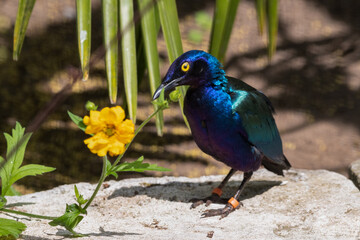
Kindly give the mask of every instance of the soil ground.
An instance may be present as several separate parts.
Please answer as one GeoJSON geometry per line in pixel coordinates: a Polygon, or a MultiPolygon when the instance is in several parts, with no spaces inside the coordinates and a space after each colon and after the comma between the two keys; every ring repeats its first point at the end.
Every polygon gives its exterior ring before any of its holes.
{"type": "MultiPolygon", "coordinates": [[[[228,75],[239,78],[262,91],[270,98],[277,112],[275,116],[283,140],[284,152],[294,168],[317,169],[328,169],[347,175],[347,169],[350,163],[360,158],[360,14],[360,1],[315,0],[279,1],[279,27],[277,52],[272,60],[268,62],[266,48],[266,36],[259,37],[254,2],[247,0],[240,3],[227,54],[225,68],[228,75]]],[[[79,67],[77,48],[74,1],[67,0],[55,1],[37,0],[19,62],[11,61],[13,27],[17,9],[17,1],[3,0],[0,12],[0,132],[9,131],[16,120],[27,126],[61,88],[69,82],[67,71],[69,66],[79,67]]],[[[23,183],[27,189],[39,190],[62,184],[83,181],[95,181],[101,172],[101,160],[90,154],[82,142],[86,136],[72,126],[66,114],[67,110],[84,115],[83,105],[88,99],[97,102],[101,107],[108,106],[104,64],[99,62],[91,71],[89,81],[76,83],[71,95],[50,114],[44,124],[32,135],[25,161],[56,167],[57,171],[39,178],[33,178],[23,183]]],[[[139,135],[128,156],[129,160],[144,155],[146,160],[172,169],[167,175],[195,177],[212,174],[225,174],[229,168],[201,152],[197,147],[183,122],[178,105],[174,104],[165,113],[165,131],[163,137],[157,137],[154,122],[148,126],[143,133],[139,135]]],[[[209,28],[202,26],[196,17],[199,12],[213,16],[214,1],[187,1],[177,1],[178,6],[184,50],[197,49],[207,50],[209,41],[209,28]]],[[[101,45],[102,39],[100,1],[93,1],[93,29],[92,50],[101,45]]],[[[138,118],[142,121],[152,110],[147,83],[143,81],[140,87],[138,118]]],[[[164,40],[160,34],[159,49],[163,61],[161,71],[163,77],[169,65],[164,40]]],[[[144,176],[160,176],[164,173],[145,173],[144,176]]],[[[5,152],[5,142],[2,137],[0,151],[5,152]]],[[[139,174],[128,174],[121,177],[139,176],[139,174]]]]}

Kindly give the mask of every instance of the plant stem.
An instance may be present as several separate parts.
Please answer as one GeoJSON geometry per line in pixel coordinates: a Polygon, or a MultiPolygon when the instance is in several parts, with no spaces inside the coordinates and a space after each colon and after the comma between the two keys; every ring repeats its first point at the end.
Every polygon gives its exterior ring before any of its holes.
{"type": "MultiPolygon", "coordinates": [[[[123,154],[118,157],[112,166],[112,168],[111,169],[117,165],[124,155],[136,136],[145,125],[149,122],[152,117],[156,115],[159,111],[164,109],[167,108],[167,104],[163,104],[157,109],[148,117],[145,119],[135,132],[134,137],[131,142],[127,145],[125,150],[123,154]]],[[[104,156],[103,159],[103,164],[102,173],[97,185],[92,195],[87,203],[83,209],[86,210],[90,205],[94,199],[98,192],[102,184],[108,175],[107,174],[106,164],[107,160],[107,156],[104,156]]]]}
{"type": "Polygon", "coordinates": [[[117,165],[125,154],[134,140],[137,135],[142,129],[151,119],[153,117],[160,111],[167,108],[168,107],[167,104],[163,104],[159,106],[151,115],[146,118],[136,130],[133,138],[129,144],[127,144],[125,149],[124,153],[120,155],[112,165],[111,169],[117,165]]]}
{"type": "Polygon", "coordinates": [[[86,204],[84,208],[82,209],[86,210],[92,202],[97,194],[102,184],[107,176],[106,173],[106,164],[107,158],[105,155],[103,158],[103,166],[101,176],[95,189],[92,195],[89,200],[86,204]]]}
{"type": "Polygon", "coordinates": [[[0,211],[4,212],[11,213],[19,215],[21,215],[34,218],[44,219],[49,220],[53,220],[57,218],[55,217],[39,215],[28,213],[23,212],[9,209],[2,208],[1,210],[0,208],[0,211]]]}

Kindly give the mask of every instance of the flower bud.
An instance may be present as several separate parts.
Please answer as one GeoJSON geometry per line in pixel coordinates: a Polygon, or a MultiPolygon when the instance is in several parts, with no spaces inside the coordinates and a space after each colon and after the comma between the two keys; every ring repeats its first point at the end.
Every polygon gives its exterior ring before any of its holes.
{"type": "Polygon", "coordinates": [[[93,110],[97,110],[98,106],[93,103],[94,102],[88,101],[87,101],[85,105],[85,107],[88,111],[93,110]]]}
{"type": "Polygon", "coordinates": [[[169,94],[169,96],[171,101],[174,102],[178,102],[181,96],[181,92],[179,90],[175,90],[173,91],[169,94]]]}

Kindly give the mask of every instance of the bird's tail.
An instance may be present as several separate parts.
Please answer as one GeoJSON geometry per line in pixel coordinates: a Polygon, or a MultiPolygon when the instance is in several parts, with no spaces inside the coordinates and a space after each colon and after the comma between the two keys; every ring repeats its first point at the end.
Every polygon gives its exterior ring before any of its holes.
{"type": "Polygon", "coordinates": [[[268,170],[274,173],[279,175],[284,176],[283,171],[288,169],[292,166],[291,165],[285,156],[283,154],[283,161],[280,162],[282,163],[275,162],[265,156],[263,157],[262,161],[262,165],[268,170]]]}

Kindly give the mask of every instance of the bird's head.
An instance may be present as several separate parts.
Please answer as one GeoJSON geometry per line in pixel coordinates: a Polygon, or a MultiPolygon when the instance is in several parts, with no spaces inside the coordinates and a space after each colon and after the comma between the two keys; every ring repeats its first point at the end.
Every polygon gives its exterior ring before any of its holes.
{"type": "Polygon", "coordinates": [[[222,65],[215,57],[203,51],[197,50],[192,50],[185,53],[180,56],[173,62],[168,71],[161,84],[155,92],[153,96],[153,101],[159,97],[162,90],[167,94],[174,90],[176,86],[187,85],[191,87],[198,87],[208,83],[212,81],[216,81],[224,78],[225,72],[221,69],[222,65]]]}

